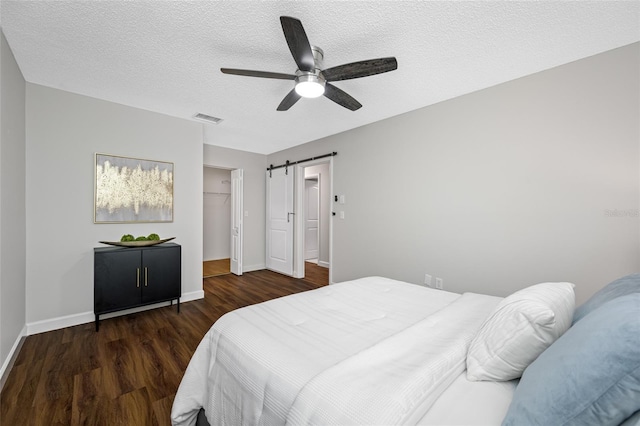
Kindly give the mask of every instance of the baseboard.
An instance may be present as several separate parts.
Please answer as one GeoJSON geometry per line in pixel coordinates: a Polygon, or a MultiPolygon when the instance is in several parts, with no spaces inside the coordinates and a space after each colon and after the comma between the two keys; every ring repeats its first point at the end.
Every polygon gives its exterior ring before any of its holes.
{"type": "Polygon", "coordinates": [[[204,294],[204,290],[200,290],[196,291],[187,293],[183,293],[180,300],[182,302],[180,303],[187,302],[202,299],[205,297],[204,294]]]}
{"type": "Polygon", "coordinates": [[[32,335],[46,332],[59,329],[78,325],[91,322],[95,320],[94,312],[92,311],[60,317],[27,323],[27,335],[32,335]]]}
{"type": "MultiPolygon", "coordinates": [[[[26,335],[31,335],[93,322],[95,321],[95,315],[93,311],[81,313],[28,323],[26,324],[26,335]]],[[[163,302],[155,304],[149,305],[129,309],[106,314],[100,316],[101,320],[143,311],[165,306],[169,306],[172,302],[163,302]]],[[[200,290],[195,292],[183,293],[180,299],[181,303],[187,302],[204,298],[204,291],[200,290]]]]}
{"type": "Polygon", "coordinates": [[[13,366],[23,344],[26,337],[27,329],[26,323],[25,325],[19,334],[7,357],[5,361],[0,369],[0,392],[4,385],[13,366]]]}
{"type": "Polygon", "coordinates": [[[323,261],[319,261],[318,264],[318,266],[323,267],[328,269],[329,267],[330,269],[330,263],[328,262],[323,261]]]}
{"type": "Polygon", "coordinates": [[[264,264],[259,264],[257,265],[243,265],[243,273],[247,272],[251,272],[261,270],[266,269],[266,265],[264,264]]]}

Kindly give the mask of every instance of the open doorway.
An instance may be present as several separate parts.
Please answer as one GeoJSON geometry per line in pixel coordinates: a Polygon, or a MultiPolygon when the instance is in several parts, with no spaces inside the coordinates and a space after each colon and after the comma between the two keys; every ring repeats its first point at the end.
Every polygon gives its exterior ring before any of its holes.
{"type": "Polygon", "coordinates": [[[305,234],[304,243],[304,258],[306,262],[318,264],[319,258],[319,243],[320,195],[319,175],[307,175],[305,178],[305,192],[304,213],[304,230],[305,234]]]}
{"type": "Polygon", "coordinates": [[[230,245],[231,237],[232,204],[231,199],[231,170],[222,169],[205,166],[203,172],[203,278],[231,273],[230,267],[231,249],[230,245]]]}
{"type": "Polygon", "coordinates": [[[330,228],[331,222],[331,175],[330,160],[303,164],[301,168],[304,174],[304,184],[298,194],[303,197],[302,208],[302,223],[303,233],[302,249],[297,252],[304,258],[304,274],[306,278],[330,282],[330,238],[331,232],[330,228]]]}

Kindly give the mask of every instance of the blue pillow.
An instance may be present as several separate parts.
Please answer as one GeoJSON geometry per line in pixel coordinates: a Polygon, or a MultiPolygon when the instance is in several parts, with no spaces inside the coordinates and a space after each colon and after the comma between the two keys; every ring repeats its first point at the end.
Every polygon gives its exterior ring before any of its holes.
{"type": "Polygon", "coordinates": [[[611,300],[593,311],[572,327],[546,350],[525,370],[503,422],[503,426],[544,425],[618,425],[640,409],[640,293],[634,293],[611,300]]]}
{"type": "Polygon", "coordinates": [[[573,325],[582,318],[605,303],[618,297],[634,293],[640,293],[640,273],[634,273],[615,280],[594,294],[590,299],[575,310],[573,320],[573,325]]]}
{"type": "Polygon", "coordinates": [[[619,426],[636,426],[640,425],[640,411],[639,409],[636,413],[627,419],[619,426]]]}

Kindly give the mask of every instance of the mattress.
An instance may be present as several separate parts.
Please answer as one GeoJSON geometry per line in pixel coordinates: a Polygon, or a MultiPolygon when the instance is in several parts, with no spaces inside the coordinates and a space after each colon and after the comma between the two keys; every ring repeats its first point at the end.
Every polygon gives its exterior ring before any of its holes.
{"type": "Polygon", "coordinates": [[[507,411],[519,380],[513,380],[504,382],[488,381],[470,381],[466,379],[466,371],[458,376],[455,380],[440,396],[424,416],[417,424],[421,426],[477,426],[500,425],[507,411]]]}
{"type": "Polygon", "coordinates": [[[380,277],[369,277],[294,295],[236,310],[220,318],[205,336],[194,354],[181,383],[172,409],[172,423],[176,425],[194,425],[199,409],[204,406],[210,424],[325,424],[354,423],[367,424],[373,422],[417,424],[432,405],[437,406],[442,393],[463,373],[468,345],[484,319],[498,303],[500,298],[469,293],[462,295],[418,286],[380,277]]]}

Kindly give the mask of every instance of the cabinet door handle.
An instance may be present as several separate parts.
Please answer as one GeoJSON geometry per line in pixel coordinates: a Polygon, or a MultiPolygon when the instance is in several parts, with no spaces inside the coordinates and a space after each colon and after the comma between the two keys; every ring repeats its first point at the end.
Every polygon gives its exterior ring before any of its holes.
{"type": "Polygon", "coordinates": [[[145,287],[148,286],[148,268],[146,267],[144,268],[145,272],[144,283],[145,287]]]}
{"type": "Polygon", "coordinates": [[[136,282],[137,284],[137,288],[141,287],[140,286],[140,268],[137,268],[137,278],[136,282]]]}

